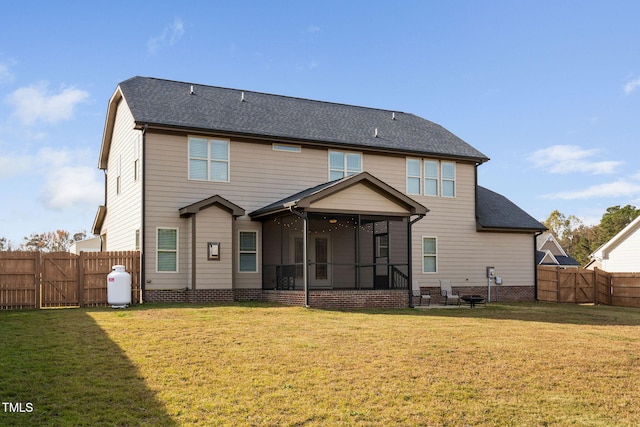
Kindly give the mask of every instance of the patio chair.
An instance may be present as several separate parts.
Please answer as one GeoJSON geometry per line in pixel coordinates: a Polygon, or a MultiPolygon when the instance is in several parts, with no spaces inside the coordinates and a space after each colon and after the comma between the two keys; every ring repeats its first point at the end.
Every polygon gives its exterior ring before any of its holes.
{"type": "Polygon", "coordinates": [[[460,296],[457,291],[453,291],[452,286],[450,280],[443,279],[439,280],[440,284],[441,291],[441,295],[444,299],[443,304],[448,305],[449,303],[453,304],[460,305],[460,296]]]}
{"type": "Polygon", "coordinates": [[[430,304],[431,298],[430,291],[426,289],[421,288],[418,290],[413,290],[413,296],[419,298],[420,298],[419,303],[421,307],[426,300],[426,305],[429,306],[430,304]]]}

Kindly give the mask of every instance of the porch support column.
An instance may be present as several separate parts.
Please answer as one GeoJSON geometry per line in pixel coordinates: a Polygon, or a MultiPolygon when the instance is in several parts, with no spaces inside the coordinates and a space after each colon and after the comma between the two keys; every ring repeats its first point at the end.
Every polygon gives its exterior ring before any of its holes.
{"type": "Polygon", "coordinates": [[[412,225],[420,220],[426,215],[422,214],[413,220],[408,221],[407,229],[408,229],[408,276],[408,284],[409,306],[410,308],[414,308],[413,301],[412,269],[412,225]]]}
{"type": "Polygon", "coordinates": [[[308,214],[305,212],[300,212],[294,209],[293,210],[293,206],[289,207],[290,212],[299,217],[303,220],[303,279],[305,299],[305,307],[310,308],[309,299],[309,281],[308,268],[309,264],[308,255],[308,241],[309,229],[308,214]]]}

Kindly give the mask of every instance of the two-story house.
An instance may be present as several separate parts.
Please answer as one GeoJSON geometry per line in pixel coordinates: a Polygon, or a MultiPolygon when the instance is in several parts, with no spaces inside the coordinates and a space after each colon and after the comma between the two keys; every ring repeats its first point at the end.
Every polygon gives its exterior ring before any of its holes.
{"type": "Polygon", "coordinates": [[[408,113],[135,76],[119,84],[109,102],[98,167],[105,171],[105,204],[99,207],[92,231],[101,237],[103,250],[141,250],[144,301],[209,301],[264,300],[323,307],[410,306],[412,290],[427,287],[436,288],[443,277],[470,293],[487,294],[486,267],[491,266],[503,279],[501,300],[534,300],[535,235],[546,228],[503,196],[477,185],[477,168],[489,158],[439,125],[408,113]]]}

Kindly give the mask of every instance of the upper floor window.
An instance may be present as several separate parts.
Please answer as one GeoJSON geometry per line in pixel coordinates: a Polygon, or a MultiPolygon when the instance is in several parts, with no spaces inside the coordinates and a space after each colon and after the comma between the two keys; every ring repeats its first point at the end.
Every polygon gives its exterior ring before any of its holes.
{"type": "Polygon", "coordinates": [[[356,174],[362,172],[362,155],[359,153],[347,153],[336,151],[329,151],[329,180],[332,181],[356,174]]]}
{"type": "Polygon", "coordinates": [[[456,166],[455,162],[424,159],[407,158],[406,165],[406,190],[407,194],[423,195],[430,196],[455,197],[456,191],[456,166]]]}
{"type": "Polygon", "coordinates": [[[199,137],[189,137],[189,179],[228,182],[229,180],[229,141],[225,139],[210,139],[199,137]]]}

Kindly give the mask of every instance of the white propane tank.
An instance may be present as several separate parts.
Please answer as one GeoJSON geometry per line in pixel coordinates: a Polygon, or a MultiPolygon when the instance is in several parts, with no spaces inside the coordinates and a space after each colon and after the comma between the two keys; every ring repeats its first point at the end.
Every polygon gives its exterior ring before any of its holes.
{"type": "Polygon", "coordinates": [[[124,308],[131,303],[131,275],[125,271],[125,266],[121,265],[116,265],[112,267],[112,272],[107,275],[107,302],[114,308],[124,308]]]}

